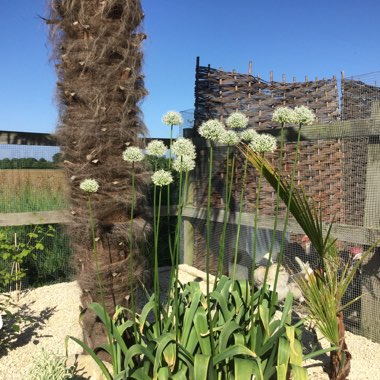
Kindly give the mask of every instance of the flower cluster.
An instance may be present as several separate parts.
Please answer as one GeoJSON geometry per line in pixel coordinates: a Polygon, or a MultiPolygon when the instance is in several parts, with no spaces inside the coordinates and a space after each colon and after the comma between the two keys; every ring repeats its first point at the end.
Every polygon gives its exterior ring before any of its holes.
{"type": "Polygon", "coordinates": [[[249,118],[240,112],[234,112],[227,118],[226,123],[227,127],[233,129],[244,129],[248,126],[249,118]]]}
{"type": "Polygon", "coordinates": [[[169,111],[163,116],[162,121],[165,125],[171,126],[178,125],[182,125],[183,123],[183,119],[180,113],[175,111],[169,111]]]}
{"type": "Polygon", "coordinates": [[[280,107],[276,108],[273,114],[272,119],[273,121],[278,122],[283,124],[287,123],[289,124],[308,125],[312,124],[316,118],[315,113],[306,106],[298,106],[294,110],[288,107],[280,107]]]}
{"type": "Polygon", "coordinates": [[[131,146],[133,147],[129,147],[124,151],[122,156],[124,160],[132,163],[141,161],[144,159],[144,155],[140,148],[131,146]]]}
{"type": "Polygon", "coordinates": [[[162,187],[162,186],[166,186],[173,182],[173,178],[171,173],[162,169],[157,171],[151,176],[152,181],[154,184],[154,185],[162,187]]]}
{"type": "Polygon", "coordinates": [[[253,150],[260,153],[273,152],[274,152],[277,147],[277,143],[275,138],[271,135],[267,134],[257,134],[257,136],[251,141],[250,145],[253,150]]]}
{"type": "Polygon", "coordinates": [[[194,159],[196,158],[196,154],[195,147],[191,140],[186,138],[178,138],[177,140],[173,142],[172,147],[172,152],[178,157],[182,157],[186,156],[190,158],[190,159],[194,159]]]}
{"type": "Polygon", "coordinates": [[[211,120],[209,120],[203,123],[202,124],[198,130],[198,133],[203,137],[208,140],[213,141],[218,141],[221,135],[225,130],[221,122],[215,119],[211,120]]]}
{"type": "Polygon", "coordinates": [[[272,118],[273,121],[283,124],[287,123],[288,124],[292,124],[297,122],[296,118],[295,117],[295,111],[288,107],[277,107],[273,113],[272,118]]]}
{"type": "Polygon", "coordinates": [[[315,121],[316,117],[314,112],[307,107],[303,106],[298,106],[300,107],[295,107],[294,111],[296,122],[297,124],[302,125],[310,125],[315,121]]]}
{"type": "Polygon", "coordinates": [[[153,156],[160,157],[165,155],[167,151],[167,148],[163,142],[164,141],[158,140],[154,140],[147,144],[146,150],[148,154],[149,155],[153,156]]]}
{"type": "Polygon", "coordinates": [[[94,193],[98,191],[99,187],[99,185],[97,181],[93,179],[84,179],[80,184],[80,189],[86,192],[90,193],[94,193]]]}
{"type": "Polygon", "coordinates": [[[248,130],[243,131],[240,133],[240,137],[241,141],[242,141],[249,144],[249,143],[253,141],[253,140],[258,134],[255,130],[251,129],[246,129],[248,130]]]}
{"type": "Polygon", "coordinates": [[[173,162],[173,169],[178,172],[187,172],[193,170],[195,167],[195,160],[188,156],[180,156],[182,157],[177,157],[173,162]]]}
{"type": "Polygon", "coordinates": [[[219,137],[218,142],[222,144],[231,146],[233,145],[237,145],[240,141],[239,135],[235,132],[230,130],[224,130],[219,137]]]}

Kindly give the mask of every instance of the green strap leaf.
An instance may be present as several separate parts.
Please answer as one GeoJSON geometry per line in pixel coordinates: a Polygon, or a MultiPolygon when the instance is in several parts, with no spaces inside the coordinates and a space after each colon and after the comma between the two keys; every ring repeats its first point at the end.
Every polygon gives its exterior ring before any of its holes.
{"type": "Polygon", "coordinates": [[[249,357],[255,358],[257,357],[255,353],[247,348],[247,347],[240,345],[235,345],[226,349],[225,351],[214,356],[213,361],[213,365],[215,366],[219,363],[227,359],[232,359],[236,356],[241,355],[251,356],[249,357]]]}
{"type": "Polygon", "coordinates": [[[194,358],[194,379],[199,380],[207,380],[210,378],[209,376],[211,361],[211,355],[208,355],[196,354],[194,358]]]}
{"type": "Polygon", "coordinates": [[[197,333],[198,341],[201,349],[201,353],[205,355],[211,355],[211,347],[210,336],[208,326],[206,313],[204,309],[202,308],[198,308],[196,314],[195,312],[194,321],[194,326],[197,333]]]}

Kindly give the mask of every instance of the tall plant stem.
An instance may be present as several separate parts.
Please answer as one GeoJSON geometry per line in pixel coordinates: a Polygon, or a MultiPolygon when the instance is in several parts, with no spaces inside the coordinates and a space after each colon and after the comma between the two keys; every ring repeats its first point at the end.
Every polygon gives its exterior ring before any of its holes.
{"type": "Polygon", "coordinates": [[[249,159],[245,158],[244,165],[243,173],[242,186],[240,194],[239,205],[239,213],[238,218],[237,231],[235,243],[234,257],[233,272],[232,280],[234,282],[236,274],[237,257],[238,253],[239,241],[241,225],[241,219],[243,208],[243,204],[244,196],[246,185],[246,177],[248,164],[248,160],[249,159]]]}
{"type": "Polygon", "coordinates": [[[300,141],[301,135],[301,125],[299,125],[296,147],[291,176],[290,183],[290,187],[289,198],[285,214],[283,231],[282,234],[280,250],[277,260],[278,266],[277,264],[275,279],[273,287],[272,300],[274,299],[277,287],[278,279],[278,275],[282,261],[285,241],[285,238],[290,211],[289,211],[295,184],[294,183],[299,152],[300,141]]]}
{"type": "Polygon", "coordinates": [[[211,347],[212,355],[216,354],[215,353],[215,348],[213,330],[211,313],[210,292],[210,234],[211,204],[211,198],[212,176],[213,150],[212,141],[210,142],[209,159],[209,174],[208,183],[207,206],[206,229],[206,290],[207,308],[207,312],[208,324],[210,329],[211,347]]]}
{"type": "MultiPolygon", "coordinates": [[[[170,254],[171,261],[172,267],[174,264],[174,259],[172,243],[171,234],[170,213],[171,200],[170,199],[170,185],[171,187],[170,183],[167,187],[167,211],[168,209],[167,216],[167,226],[169,254],[170,254]]],[[[173,125],[171,125],[170,128],[170,136],[169,153],[168,166],[168,170],[171,171],[172,161],[172,143],[173,137],[172,139],[173,131],[173,125]]]]}
{"type": "MultiPolygon", "coordinates": [[[[280,182],[278,182],[276,190],[275,211],[275,217],[272,237],[270,246],[269,251],[269,256],[268,260],[270,264],[272,258],[275,239],[277,231],[278,219],[279,215],[280,195],[280,182]]],[[[280,134],[280,153],[278,165],[278,172],[280,176],[282,173],[283,156],[284,138],[284,123],[282,123],[280,134]]],[[[264,276],[264,280],[263,282],[265,285],[267,280],[269,269],[269,265],[267,265],[264,276]]],[[[261,302],[265,294],[261,292],[260,301],[261,302]]],[[[282,260],[278,260],[278,266],[281,265],[282,260]]],[[[282,256],[280,252],[280,259],[282,256]]],[[[281,246],[279,251],[281,252],[281,246]]],[[[277,287],[277,282],[276,285],[277,287]]]]}
{"type": "Polygon", "coordinates": [[[130,219],[130,237],[129,235],[130,242],[129,246],[130,270],[130,285],[132,313],[134,332],[136,337],[138,337],[135,317],[136,311],[135,297],[133,287],[133,230],[134,207],[135,203],[135,173],[134,162],[132,162],[132,199],[130,219]]]}
{"type": "MultiPolygon", "coordinates": [[[[91,194],[89,194],[88,199],[89,218],[90,222],[92,237],[92,242],[93,244],[92,251],[95,263],[97,283],[99,289],[101,302],[101,306],[103,307],[104,311],[106,311],[104,293],[100,275],[100,271],[96,244],[95,227],[93,211],[91,198],[91,194]]],[[[106,328],[106,333],[110,349],[110,353],[112,361],[112,364],[114,373],[117,373],[117,364],[114,349],[115,351],[115,346],[112,335],[110,322],[107,317],[105,322],[106,328]]]]}
{"type": "MultiPolygon", "coordinates": [[[[156,211],[154,211],[154,217],[155,218],[154,225],[154,283],[155,305],[155,309],[156,325],[158,328],[157,336],[161,335],[161,324],[159,323],[160,319],[160,309],[161,305],[160,292],[159,278],[158,265],[158,241],[160,220],[160,216],[162,195],[162,187],[160,187],[157,214],[157,218],[156,215],[156,211]]],[[[156,210],[156,199],[154,199],[154,210],[156,210]]],[[[156,185],[154,185],[154,192],[156,197],[156,185]]]]}
{"type": "MultiPolygon", "coordinates": [[[[255,341],[254,334],[255,330],[254,325],[257,315],[258,317],[258,312],[254,314],[254,274],[256,263],[257,239],[257,228],[259,212],[260,198],[261,187],[263,175],[263,164],[260,167],[258,183],[256,191],[256,196],[255,213],[254,224],[253,247],[253,252],[251,274],[251,285],[252,283],[251,292],[251,335],[250,340],[251,346],[251,350],[254,350],[255,341]]],[[[265,283],[264,286],[265,289],[265,283]]]]}
{"type": "MultiPolygon", "coordinates": [[[[226,170],[226,191],[225,210],[222,231],[219,248],[218,262],[217,279],[223,272],[224,261],[225,247],[225,238],[230,211],[230,204],[233,186],[234,175],[235,165],[235,152],[233,155],[232,161],[230,179],[229,176],[229,161],[230,145],[227,148],[227,156],[226,163],[227,167],[226,170]]],[[[215,281],[214,288],[216,285],[215,281]]]]}
{"type": "MultiPolygon", "coordinates": [[[[178,302],[178,292],[179,270],[179,253],[180,231],[182,217],[183,201],[183,193],[182,189],[183,175],[182,171],[180,171],[179,184],[179,196],[177,216],[177,220],[175,236],[174,245],[174,251],[173,251],[175,258],[175,267],[174,265],[175,270],[174,275],[175,275],[174,288],[175,292],[174,293],[174,308],[176,332],[176,340],[178,343],[179,335],[179,325],[178,302]]],[[[181,158],[181,167],[182,165],[182,156],[181,158]]]]}

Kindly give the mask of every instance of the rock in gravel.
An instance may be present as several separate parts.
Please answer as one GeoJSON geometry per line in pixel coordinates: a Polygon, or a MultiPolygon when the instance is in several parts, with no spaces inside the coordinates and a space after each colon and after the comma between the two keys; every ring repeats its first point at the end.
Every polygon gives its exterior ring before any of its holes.
{"type": "MultiPolygon", "coordinates": [[[[90,355],[86,355],[74,354],[76,355],[71,355],[67,358],[66,363],[66,367],[71,367],[75,368],[75,375],[79,377],[84,380],[86,379],[97,380],[106,380],[106,378],[99,367],[90,355]]],[[[104,364],[107,368],[112,375],[113,368],[111,364],[103,361],[104,364]]]]}

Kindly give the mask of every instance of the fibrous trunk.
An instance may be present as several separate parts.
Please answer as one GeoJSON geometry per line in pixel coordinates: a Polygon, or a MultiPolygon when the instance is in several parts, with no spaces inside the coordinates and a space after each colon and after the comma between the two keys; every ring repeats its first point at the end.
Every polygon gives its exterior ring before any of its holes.
{"type": "MultiPolygon", "coordinates": [[[[130,293],[129,268],[129,237],[131,202],[131,167],[121,159],[127,143],[138,146],[139,137],[145,134],[145,127],[140,117],[139,102],[146,94],[141,73],[142,55],[140,44],[146,36],[138,30],[143,17],[140,0],[51,0],[50,28],[58,77],[58,97],[60,108],[60,123],[57,133],[65,160],[65,167],[71,189],[70,196],[73,219],[70,231],[78,273],[78,280],[82,290],[82,303],[85,311],[90,302],[101,302],[96,281],[96,267],[92,250],[92,240],[86,194],[79,189],[80,181],[90,178],[96,179],[100,186],[99,192],[93,195],[92,204],[94,212],[96,241],[101,281],[104,289],[104,301],[108,312],[112,313],[116,305],[127,305],[130,293]]],[[[136,164],[136,201],[133,224],[134,248],[134,285],[141,277],[145,267],[141,248],[147,230],[143,210],[143,189],[146,176],[142,167],[136,164]]],[[[96,320],[94,314],[86,311],[82,320],[87,343],[93,347],[102,342],[104,337],[101,325],[96,320]]]]}
{"type": "Polygon", "coordinates": [[[345,332],[343,312],[339,312],[337,316],[338,323],[339,339],[339,350],[331,352],[330,359],[330,379],[335,380],[345,380],[348,376],[350,371],[350,367],[351,355],[348,350],[347,345],[345,341],[345,332]]]}

